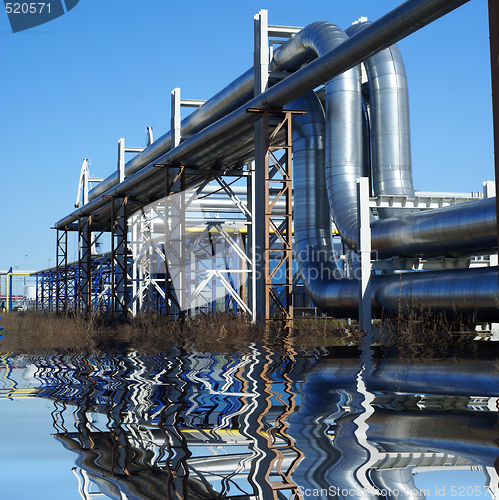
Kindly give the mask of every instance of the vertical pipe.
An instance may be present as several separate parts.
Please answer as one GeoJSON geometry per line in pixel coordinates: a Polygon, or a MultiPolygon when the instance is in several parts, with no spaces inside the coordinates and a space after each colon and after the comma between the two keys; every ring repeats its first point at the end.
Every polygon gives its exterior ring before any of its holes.
{"type": "Polygon", "coordinates": [[[118,182],[120,183],[124,181],[125,179],[125,142],[124,138],[120,138],[118,142],[118,182]]]}
{"type": "Polygon", "coordinates": [[[6,287],[7,307],[7,311],[10,312],[12,308],[12,268],[11,266],[7,275],[6,283],[6,287]]]}
{"type": "Polygon", "coordinates": [[[180,143],[181,137],[181,130],[180,97],[180,88],[175,88],[171,93],[171,147],[173,148],[177,147],[180,143]]]}

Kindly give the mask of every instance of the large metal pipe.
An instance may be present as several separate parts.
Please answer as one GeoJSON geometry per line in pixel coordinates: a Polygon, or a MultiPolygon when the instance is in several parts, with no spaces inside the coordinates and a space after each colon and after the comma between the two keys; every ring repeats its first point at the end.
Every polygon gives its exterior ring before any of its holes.
{"type": "MultiPolygon", "coordinates": [[[[374,196],[387,195],[400,195],[412,198],[415,196],[412,175],[411,144],[409,114],[409,101],[407,79],[404,63],[398,46],[394,44],[364,61],[368,79],[369,93],[371,150],[372,154],[373,188],[374,196]]],[[[377,210],[381,218],[395,217],[414,210],[406,210],[382,208],[377,210]]],[[[360,22],[354,24],[345,30],[346,35],[352,36],[366,28],[371,22],[360,22]]]]}
{"type": "MultiPolygon", "coordinates": [[[[293,121],[293,173],[295,180],[295,202],[294,219],[295,253],[303,283],[314,304],[336,317],[356,317],[358,313],[358,276],[342,277],[331,244],[330,218],[327,212],[327,196],[324,180],[325,145],[322,138],[325,131],[322,108],[315,94],[311,93],[294,101],[289,108],[308,109],[305,115],[296,116],[293,121]]],[[[381,275],[373,276],[371,304],[373,315],[379,317],[398,313],[402,309],[406,308],[444,313],[450,317],[456,313],[485,321],[499,321],[497,267],[488,268],[381,275]]],[[[399,219],[423,217],[425,213],[407,215],[399,219]]],[[[396,219],[387,219],[379,223],[391,223],[396,219]]],[[[496,207],[489,201],[491,211],[496,207]]],[[[476,206],[476,202],[467,205],[476,206]]]]}
{"type": "MultiPolygon", "coordinates": [[[[338,228],[347,243],[355,249],[357,227],[356,196],[352,188],[362,170],[362,111],[357,64],[410,33],[467,1],[415,0],[404,4],[350,38],[333,24],[321,22],[310,25],[286,44],[275,59],[275,68],[291,70],[308,62],[306,66],[234,111],[208,126],[173,150],[167,152],[154,161],[162,164],[181,163],[202,157],[207,165],[220,162],[220,140],[225,142],[225,153],[235,148],[251,147],[251,139],[240,131],[249,130],[256,116],[246,113],[247,107],[280,107],[326,81],[326,113],[328,120],[326,150],[321,145],[320,120],[300,122],[302,136],[295,139],[295,158],[298,186],[306,180],[309,193],[303,200],[307,210],[294,210],[316,219],[305,224],[295,219],[295,234],[299,234],[296,245],[301,272],[312,299],[319,306],[340,316],[355,316],[358,308],[358,286],[356,280],[340,279],[330,246],[330,220],[323,189],[312,183],[320,178],[319,171],[323,167],[320,158],[327,152],[332,209],[338,228]],[[300,256],[301,251],[310,249],[323,255],[317,262],[300,256]],[[314,147],[300,148],[300,140],[315,142],[314,147]]],[[[387,256],[401,254],[407,251],[409,255],[445,255],[449,252],[472,253],[493,248],[496,241],[494,213],[487,209],[487,201],[421,214],[408,214],[400,218],[383,220],[373,224],[373,248],[379,248],[387,256]],[[408,234],[406,247],[400,244],[408,234]]],[[[461,314],[477,314],[480,319],[497,319],[497,271],[488,269],[398,275],[373,277],[373,314],[397,312],[400,303],[423,309],[435,308],[452,314],[457,306],[461,314]]],[[[150,185],[161,181],[162,177],[151,163],[105,194],[137,196],[151,191],[150,185]]],[[[55,225],[60,228],[76,220],[79,215],[87,214],[104,206],[108,201],[99,196],[55,225]]],[[[318,104],[309,96],[309,103],[317,116],[318,104]]]]}
{"type": "MultiPolygon", "coordinates": [[[[463,4],[469,0],[412,0],[401,5],[331,51],[307,65],[236,110],[223,117],[187,139],[175,149],[167,152],[116,186],[107,190],[104,194],[112,196],[121,196],[130,193],[144,182],[154,178],[160,182],[161,177],[153,163],[178,163],[184,161],[211,143],[230,140],[242,126],[248,126],[256,120],[256,116],[246,113],[247,107],[281,107],[358,64],[378,51],[382,50],[463,4]]],[[[96,210],[110,203],[101,194],[84,206],[57,222],[54,227],[61,229],[76,221],[78,217],[92,214],[96,210]]]]}
{"type": "MultiPolygon", "coordinates": [[[[494,204],[489,200],[424,213],[412,212],[408,210],[379,210],[381,218],[395,218],[389,221],[377,221],[372,223],[372,246],[378,258],[387,258],[392,256],[435,257],[492,253],[496,246],[496,218],[494,204]]],[[[370,90],[371,122],[371,137],[373,164],[373,187],[375,196],[384,194],[414,196],[410,150],[408,95],[405,71],[401,55],[396,46],[392,46],[366,59],[370,90]]],[[[356,184],[362,170],[363,158],[361,95],[359,78],[350,70],[326,84],[325,110],[326,114],[326,180],[330,205],[336,225],[343,239],[354,251],[357,247],[357,209],[356,184]]],[[[373,24],[363,23],[348,28],[352,36],[359,36],[373,24]]],[[[335,32],[330,38],[336,41],[344,39],[346,35],[335,32]]],[[[319,49],[326,44],[320,39],[310,41],[319,49]]]]}
{"type": "MultiPolygon", "coordinates": [[[[182,137],[193,135],[225,115],[241,106],[250,99],[253,94],[254,84],[254,72],[252,67],[207,101],[199,108],[182,120],[181,133],[182,137]]],[[[125,176],[130,177],[171,149],[171,132],[169,131],[162,136],[125,164],[125,176]]],[[[89,201],[98,197],[119,183],[118,173],[115,172],[89,192],[89,201]]]]}

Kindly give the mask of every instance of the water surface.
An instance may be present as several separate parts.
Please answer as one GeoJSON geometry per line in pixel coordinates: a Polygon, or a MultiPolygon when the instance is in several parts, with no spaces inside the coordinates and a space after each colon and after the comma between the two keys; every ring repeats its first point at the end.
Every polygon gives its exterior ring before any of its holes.
{"type": "Polygon", "coordinates": [[[367,346],[299,349],[253,344],[240,353],[198,352],[177,344],[167,353],[108,352],[88,355],[60,354],[37,356],[2,354],[0,378],[1,499],[89,499],[99,497],[118,499],[190,499],[397,498],[498,498],[498,422],[499,368],[497,342],[484,342],[466,352],[426,357],[423,350],[397,351],[367,346]]]}

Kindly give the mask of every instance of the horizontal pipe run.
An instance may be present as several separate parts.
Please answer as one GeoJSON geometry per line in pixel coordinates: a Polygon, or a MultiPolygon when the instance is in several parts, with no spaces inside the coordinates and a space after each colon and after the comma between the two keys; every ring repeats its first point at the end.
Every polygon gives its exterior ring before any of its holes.
{"type": "Polygon", "coordinates": [[[166,153],[126,179],[119,185],[109,189],[85,205],[54,224],[56,229],[63,229],[81,216],[91,215],[95,211],[110,203],[101,195],[120,196],[128,194],[136,187],[153,177],[160,176],[153,164],[178,164],[186,161],[192,155],[200,151],[209,144],[229,139],[234,136],[241,127],[251,125],[256,120],[257,116],[245,112],[248,107],[264,108],[271,107],[281,107],[358,64],[378,51],[382,50],[463,4],[469,0],[413,0],[403,4],[370,25],[366,29],[345,41],[341,45],[305,66],[242,106],[186,140],[176,148],[166,153]]]}

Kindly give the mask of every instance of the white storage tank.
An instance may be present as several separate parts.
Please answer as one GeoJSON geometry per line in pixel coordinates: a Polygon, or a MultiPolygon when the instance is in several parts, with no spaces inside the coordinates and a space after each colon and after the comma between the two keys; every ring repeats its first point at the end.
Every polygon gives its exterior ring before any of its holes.
{"type": "Polygon", "coordinates": [[[36,285],[32,284],[28,284],[30,285],[24,285],[24,298],[29,301],[34,301],[36,298],[36,285]]]}

